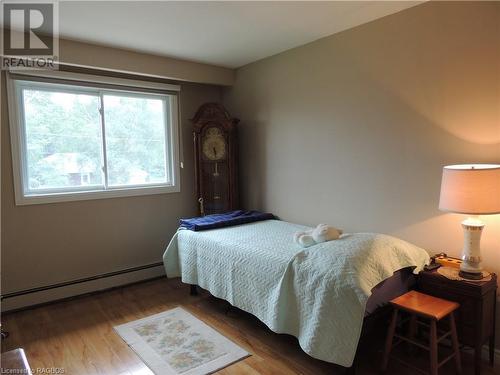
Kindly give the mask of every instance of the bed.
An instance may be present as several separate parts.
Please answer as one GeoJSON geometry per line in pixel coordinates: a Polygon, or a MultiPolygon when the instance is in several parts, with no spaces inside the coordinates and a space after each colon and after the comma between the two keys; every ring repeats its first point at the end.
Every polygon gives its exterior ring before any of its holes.
{"type": "Polygon", "coordinates": [[[411,273],[418,273],[430,259],[425,250],[390,236],[370,233],[344,234],[340,239],[302,248],[293,242],[293,233],[311,228],[278,220],[266,220],[232,227],[196,232],[180,229],[173,237],[163,256],[167,277],[180,277],[184,283],[198,285],[212,294],[257,317],[274,332],[291,334],[297,338],[302,349],[312,357],[348,367],[352,365],[360,336],[364,318],[390,299],[404,292],[411,282],[411,273]]]}

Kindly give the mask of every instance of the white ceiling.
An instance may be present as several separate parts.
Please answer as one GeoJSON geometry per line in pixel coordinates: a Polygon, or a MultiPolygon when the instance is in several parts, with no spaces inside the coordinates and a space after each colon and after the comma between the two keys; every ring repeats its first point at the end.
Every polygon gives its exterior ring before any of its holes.
{"type": "Polygon", "coordinates": [[[152,1],[60,1],[60,36],[65,38],[190,60],[221,66],[236,68],[255,61],[399,11],[421,3],[421,1],[322,1],[318,2],[302,1],[292,2],[288,1],[268,2],[244,1],[222,2],[152,1]]]}

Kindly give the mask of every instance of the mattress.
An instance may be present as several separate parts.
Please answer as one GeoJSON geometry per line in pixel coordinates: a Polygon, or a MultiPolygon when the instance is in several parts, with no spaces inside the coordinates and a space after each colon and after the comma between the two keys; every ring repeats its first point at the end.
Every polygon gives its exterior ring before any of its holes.
{"type": "Polygon", "coordinates": [[[413,272],[419,272],[430,259],[426,251],[394,237],[373,233],[347,233],[337,240],[318,244],[305,249],[293,242],[294,232],[310,229],[300,225],[277,220],[268,220],[260,222],[198,232],[182,229],[175,234],[164,254],[164,265],[168,277],[181,277],[183,282],[200,286],[216,297],[224,299],[233,305],[256,316],[272,330],[277,333],[286,333],[297,337],[301,348],[312,357],[350,367],[354,358],[362,328],[368,299],[374,290],[376,296],[369,308],[387,300],[397,288],[397,276],[390,282],[380,285],[401,269],[412,267],[413,272]]]}
{"type": "Polygon", "coordinates": [[[366,304],[365,313],[365,317],[372,314],[380,307],[384,306],[391,300],[413,289],[416,283],[416,279],[413,273],[413,268],[409,267],[395,272],[394,275],[383,281],[377,285],[372,289],[372,293],[366,304]]]}

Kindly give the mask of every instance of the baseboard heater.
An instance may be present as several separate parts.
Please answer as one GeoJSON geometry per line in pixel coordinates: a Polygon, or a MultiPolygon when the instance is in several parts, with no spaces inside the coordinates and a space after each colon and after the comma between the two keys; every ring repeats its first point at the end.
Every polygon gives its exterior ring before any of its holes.
{"type": "Polygon", "coordinates": [[[161,276],[164,276],[163,262],[157,262],[149,264],[133,267],[73,280],[2,294],[0,297],[3,311],[29,306],[74,296],[112,288],[129,283],[137,282],[161,276]]]}

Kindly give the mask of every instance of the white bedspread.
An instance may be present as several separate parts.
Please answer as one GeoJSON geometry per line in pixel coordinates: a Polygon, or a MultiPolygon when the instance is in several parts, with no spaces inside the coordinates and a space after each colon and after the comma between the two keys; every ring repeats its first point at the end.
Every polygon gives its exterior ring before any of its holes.
{"type": "Polygon", "coordinates": [[[415,266],[415,273],[419,272],[429,260],[428,252],[404,241],[385,235],[368,233],[346,234],[341,239],[320,244],[304,249],[293,242],[293,233],[299,230],[307,230],[307,227],[276,220],[269,220],[260,222],[219,229],[198,232],[179,230],[172,239],[163,257],[167,277],[181,277],[183,282],[198,285],[235,306],[256,316],[274,332],[290,334],[297,337],[303,350],[313,357],[348,367],[352,365],[361,331],[366,303],[373,287],[390,276],[396,271],[406,267],[415,266]]]}

